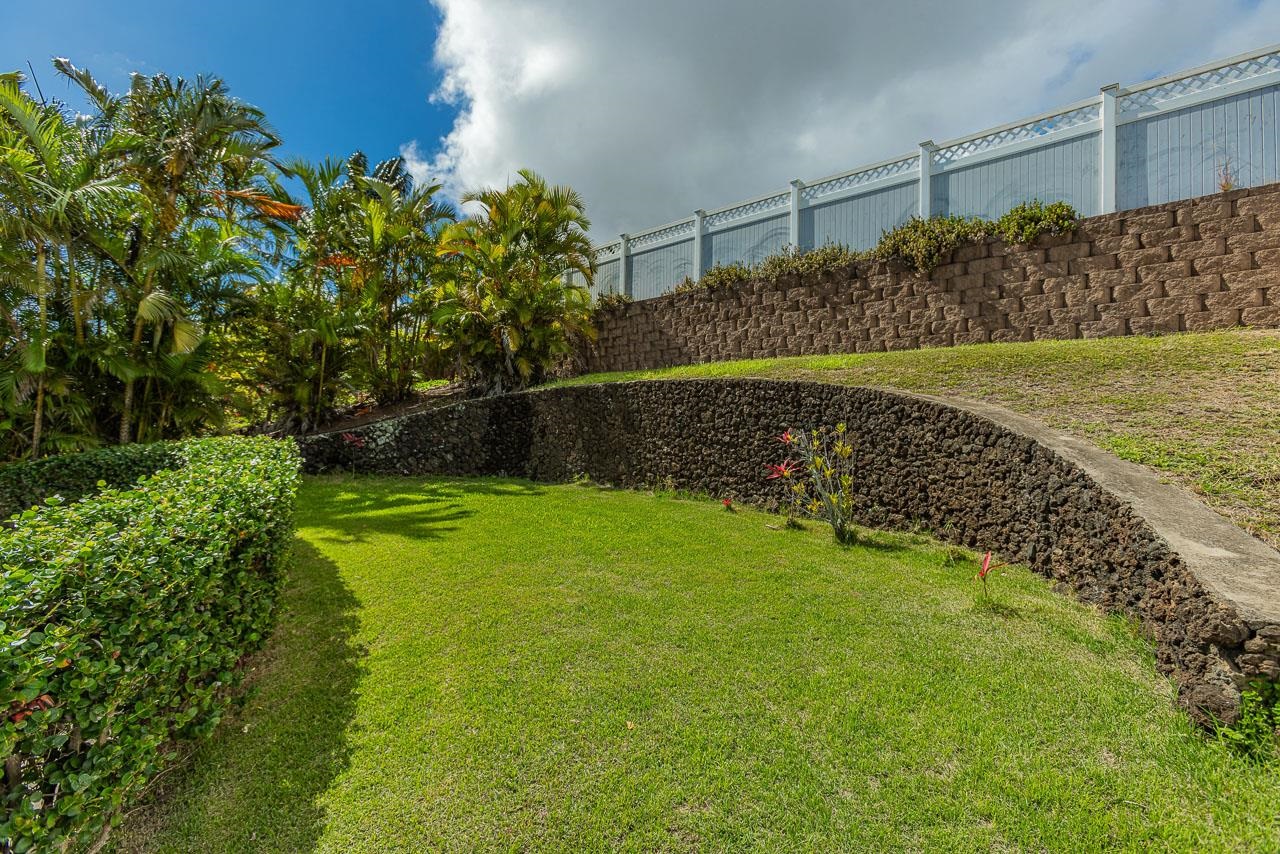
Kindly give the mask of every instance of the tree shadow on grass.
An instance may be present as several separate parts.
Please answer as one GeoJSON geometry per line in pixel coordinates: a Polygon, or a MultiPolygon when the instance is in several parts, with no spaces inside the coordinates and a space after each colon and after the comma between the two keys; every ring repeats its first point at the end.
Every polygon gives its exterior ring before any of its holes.
{"type": "Polygon", "coordinates": [[[475,511],[465,506],[460,500],[469,496],[534,497],[544,494],[544,488],[532,482],[512,479],[437,479],[344,476],[312,479],[324,489],[311,490],[299,519],[300,526],[321,531],[320,537],[327,542],[365,542],[370,535],[390,534],[417,540],[435,540],[457,530],[456,522],[474,515],[475,511]]]}
{"type": "Polygon", "coordinates": [[[295,559],[282,599],[278,624],[264,651],[252,657],[241,708],[227,714],[210,740],[199,745],[115,832],[111,847],[118,851],[199,851],[203,852],[306,851],[315,849],[326,824],[322,796],[350,761],[347,731],[354,714],[364,652],[355,643],[359,604],[343,581],[337,566],[300,538],[295,541],[295,559]]]}

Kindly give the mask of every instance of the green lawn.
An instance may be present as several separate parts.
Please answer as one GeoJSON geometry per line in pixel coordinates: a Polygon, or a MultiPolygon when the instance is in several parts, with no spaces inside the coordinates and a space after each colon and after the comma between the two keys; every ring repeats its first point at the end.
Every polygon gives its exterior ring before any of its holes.
{"type": "Polygon", "coordinates": [[[1219,512],[1274,546],[1280,547],[1280,331],[1242,330],[1164,336],[981,345],[900,352],[709,363],[657,371],[590,375],[568,383],[675,377],[769,377],[874,386],[992,401],[1082,435],[1121,457],[1157,468],[1198,494],[1219,512]]]}
{"type": "Polygon", "coordinates": [[[1103,847],[1259,851],[1280,849],[1280,770],[1247,765],[1193,729],[1154,670],[1150,651],[1123,621],[1098,616],[1022,569],[1003,571],[995,580],[995,606],[980,603],[969,559],[949,564],[946,549],[920,537],[875,533],[863,547],[839,548],[826,530],[788,531],[754,510],[727,514],[717,502],[511,480],[337,479],[308,480],[300,499],[298,554],[278,631],[254,666],[247,702],[113,839],[116,850],[172,851],[677,850],[1096,850],[1103,847]]]}

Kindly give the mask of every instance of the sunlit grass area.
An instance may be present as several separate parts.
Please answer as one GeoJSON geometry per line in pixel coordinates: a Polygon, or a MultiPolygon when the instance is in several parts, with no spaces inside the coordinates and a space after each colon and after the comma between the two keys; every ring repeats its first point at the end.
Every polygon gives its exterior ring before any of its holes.
{"type": "Polygon", "coordinates": [[[114,837],[121,851],[728,850],[1275,850],[1280,844],[1280,773],[1239,760],[1189,724],[1132,627],[1052,592],[1045,581],[1018,567],[994,577],[992,603],[980,599],[972,561],[922,537],[869,532],[857,547],[839,547],[826,529],[785,530],[773,516],[669,496],[514,481],[329,478],[308,481],[301,496],[297,556],[280,624],[266,653],[255,659],[247,701],[114,837]]]}

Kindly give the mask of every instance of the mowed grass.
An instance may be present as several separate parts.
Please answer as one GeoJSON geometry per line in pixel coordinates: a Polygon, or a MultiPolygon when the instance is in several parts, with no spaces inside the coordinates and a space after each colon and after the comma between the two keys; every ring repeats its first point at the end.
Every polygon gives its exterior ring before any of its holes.
{"type": "Polygon", "coordinates": [[[1100,850],[1273,851],[1280,849],[1280,770],[1247,764],[1193,728],[1154,669],[1150,650],[1129,625],[1052,592],[1045,581],[1020,568],[999,571],[992,606],[979,601],[973,563],[922,537],[872,533],[861,547],[841,548],[825,529],[781,530],[777,518],[753,511],[725,512],[718,502],[519,481],[328,478],[308,480],[300,499],[298,554],[277,633],[254,665],[249,699],[113,838],[115,850],[391,852],[499,850],[632,851],[1100,850]]]}
{"type": "Polygon", "coordinates": [[[1101,447],[1124,458],[1156,468],[1198,494],[1213,508],[1270,544],[1280,547],[1280,331],[1242,330],[1164,336],[980,345],[901,352],[719,362],[654,371],[590,375],[567,381],[572,384],[635,379],[713,377],[758,377],[808,380],[889,388],[991,401],[1091,439],[1101,447]]]}

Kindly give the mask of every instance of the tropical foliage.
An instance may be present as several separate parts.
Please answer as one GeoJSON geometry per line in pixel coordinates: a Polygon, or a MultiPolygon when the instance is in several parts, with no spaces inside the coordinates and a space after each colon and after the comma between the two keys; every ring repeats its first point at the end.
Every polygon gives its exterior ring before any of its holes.
{"type": "Polygon", "coordinates": [[[290,433],[322,426],[346,403],[401,403],[422,380],[457,375],[481,390],[503,390],[535,382],[575,335],[589,334],[586,290],[566,283],[569,270],[589,285],[596,269],[581,198],[526,171],[514,186],[467,195],[484,213],[460,222],[436,184],[415,181],[399,157],[372,165],[363,153],[313,163],[281,159],[281,141],[261,111],[236,99],[221,79],[135,75],[127,92],[111,93],[87,71],[60,59],[53,63],[88,113],[38,97],[17,72],[0,77],[0,459],[30,458],[109,444],[159,440],[239,427],[290,433]]]}
{"type": "Polygon", "coordinates": [[[518,182],[501,191],[491,190],[464,195],[463,201],[481,205],[481,213],[446,227],[441,234],[439,254],[453,261],[450,274],[442,278],[439,308],[434,315],[457,372],[477,388],[494,393],[523,387],[542,378],[542,372],[556,356],[568,353],[576,336],[590,334],[591,299],[587,288],[569,284],[568,277],[574,272],[590,283],[594,274],[594,254],[586,232],[590,225],[582,198],[568,187],[551,186],[531,171],[521,170],[518,182]]]}

